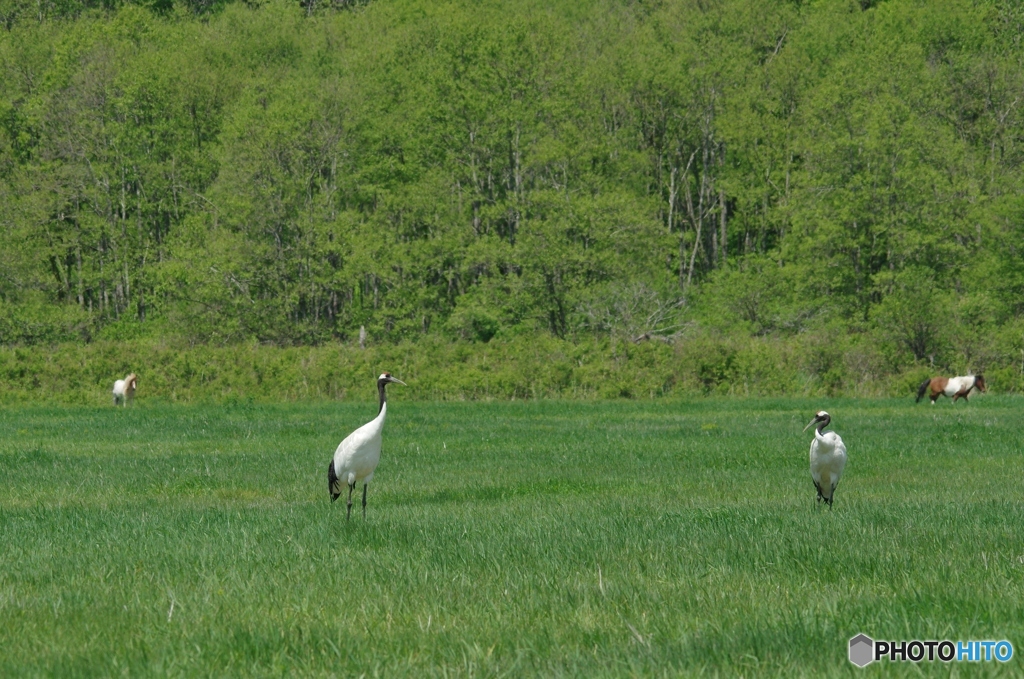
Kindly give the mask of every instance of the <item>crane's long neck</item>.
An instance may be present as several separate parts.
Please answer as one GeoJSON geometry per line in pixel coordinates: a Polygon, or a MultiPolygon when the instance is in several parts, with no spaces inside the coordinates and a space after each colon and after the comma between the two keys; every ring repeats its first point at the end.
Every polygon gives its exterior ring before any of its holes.
{"type": "Polygon", "coordinates": [[[819,422],[815,430],[816,434],[816,438],[823,438],[824,429],[830,424],[830,418],[828,418],[820,422],[819,422]]]}
{"type": "Polygon", "coordinates": [[[378,381],[379,403],[378,417],[383,416],[386,412],[386,382],[382,379],[378,381]]]}

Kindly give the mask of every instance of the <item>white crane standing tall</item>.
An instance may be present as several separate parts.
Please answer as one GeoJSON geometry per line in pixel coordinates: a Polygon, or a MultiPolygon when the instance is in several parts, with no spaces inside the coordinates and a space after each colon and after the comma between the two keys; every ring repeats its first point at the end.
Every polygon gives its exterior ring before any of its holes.
{"type": "Polygon", "coordinates": [[[814,419],[803,429],[805,430],[815,424],[815,437],[810,446],[810,470],[817,492],[817,500],[828,504],[831,509],[833,503],[835,490],[838,484],[847,460],[846,447],[839,435],[834,432],[822,432],[832,419],[826,411],[818,411],[814,419]]]}
{"type": "Polygon", "coordinates": [[[347,520],[351,518],[352,494],[358,481],[363,481],[362,509],[365,520],[367,497],[367,487],[379,462],[382,444],[382,433],[387,411],[386,394],[386,384],[395,383],[407,386],[388,372],[383,372],[377,380],[379,396],[379,411],[376,417],[347,436],[339,445],[328,468],[328,483],[332,503],[341,495],[343,482],[349,487],[347,520]]]}

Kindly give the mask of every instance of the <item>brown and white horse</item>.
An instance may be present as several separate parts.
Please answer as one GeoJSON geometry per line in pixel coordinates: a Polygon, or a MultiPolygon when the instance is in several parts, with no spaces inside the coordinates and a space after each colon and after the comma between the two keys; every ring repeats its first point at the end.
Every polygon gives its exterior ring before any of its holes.
{"type": "Polygon", "coordinates": [[[114,405],[122,405],[127,406],[128,402],[132,401],[137,387],[137,377],[135,373],[131,373],[122,380],[117,380],[114,384],[113,393],[114,405]]]}
{"type": "Polygon", "coordinates": [[[970,392],[976,388],[983,393],[987,391],[983,374],[948,378],[939,376],[927,379],[919,386],[916,402],[919,402],[926,392],[930,389],[929,397],[933,406],[939,397],[943,395],[951,397],[954,403],[961,397],[967,400],[970,392]]]}

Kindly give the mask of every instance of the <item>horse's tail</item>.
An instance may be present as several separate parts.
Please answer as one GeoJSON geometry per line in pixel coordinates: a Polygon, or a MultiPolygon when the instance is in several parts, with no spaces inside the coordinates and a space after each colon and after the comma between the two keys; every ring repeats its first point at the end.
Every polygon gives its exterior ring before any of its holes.
{"type": "Polygon", "coordinates": [[[926,378],[921,384],[918,389],[916,401],[914,402],[919,402],[924,395],[931,381],[931,378],[926,378]]]}

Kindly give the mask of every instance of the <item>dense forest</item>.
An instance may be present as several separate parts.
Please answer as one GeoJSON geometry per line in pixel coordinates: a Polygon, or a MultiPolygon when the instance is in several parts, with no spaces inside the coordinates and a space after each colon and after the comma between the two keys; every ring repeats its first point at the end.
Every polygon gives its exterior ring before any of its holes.
{"type": "Polygon", "coordinates": [[[891,376],[900,391],[926,371],[986,371],[1000,390],[1024,389],[1024,8],[1013,0],[764,1],[758,0],[558,0],[554,1],[310,0],[154,0],[131,5],[114,0],[0,0],[0,343],[7,349],[174,339],[186,347],[420,345],[443,354],[445,345],[586,346],[615,362],[651,343],[664,364],[693,351],[711,362],[693,366],[696,385],[735,383],[745,356],[792,367],[795,389],[830,391],[891,376]]]}

